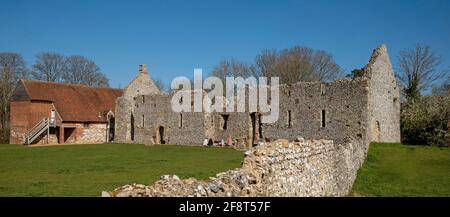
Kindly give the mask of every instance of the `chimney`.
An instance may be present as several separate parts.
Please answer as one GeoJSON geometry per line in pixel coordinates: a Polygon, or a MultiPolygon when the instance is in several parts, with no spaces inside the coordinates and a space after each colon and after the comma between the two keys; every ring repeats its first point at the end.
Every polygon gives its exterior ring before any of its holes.
{"type": "Polygon", "coordinates": [[[139,72],[142,73],[148,73],[147,69],[147,65],[146,64],[143,64],[139,65],[139,72]]]}

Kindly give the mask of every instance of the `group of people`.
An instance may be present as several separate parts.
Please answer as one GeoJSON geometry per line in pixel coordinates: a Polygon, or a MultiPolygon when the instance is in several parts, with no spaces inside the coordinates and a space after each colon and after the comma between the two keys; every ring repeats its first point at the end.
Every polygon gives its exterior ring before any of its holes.
{"type": "MultiPolygon", "coordinates": [[[[231,147],[236,145],[237,143],[236,141],[235,143],[231,137],[232,136],[228,136],[225,142],[224,139],[221,139],[218,144],[218,146],[227,147],[231,147]]],[[[203,141],[203,146],[212,146],[214,145],[214,141],[210,138],[205,138],[204,143],[203,141]]]]}

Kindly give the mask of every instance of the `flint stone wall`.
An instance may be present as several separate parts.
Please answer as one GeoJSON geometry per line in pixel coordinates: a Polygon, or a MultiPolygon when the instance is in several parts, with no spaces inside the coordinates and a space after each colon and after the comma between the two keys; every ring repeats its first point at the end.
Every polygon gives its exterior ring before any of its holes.
{"type": "Polygon", "coordinates": [[[165,175],[151,187],[140,184],[125,185],[110,192],[103,192],[102,196],[132,197],[189,196],[201,197],[206,196],[346,196],[350,191],[357,172],[365,157],[367,148],[364,143],[359,143],[352,141],[348,141],[344,144],[335,144],[330,140],[310,140],[304,141],[302,137],[293,142],[283,139],[255,147],[247,151],[241,168],[235,169],[220,173],[206,181],[198,180],[192,178],[180,180],[176,175],[165,175]]]}
{"type": "Polygon", "coordinates": [[[145,68],[135,77],[124,90],[124,94],[122,97],[118,97],[116,101],[115,122],[115,136],[114,140],[118,142],[134,143],[134,137],[132,141],[131,133],[132,129],[132,119],[134,119],[134,107],[135,97],[142,95],[146,95],[159,94],[161,93],[154,83],[150,76],[146,70],[146,65],[145,68]]]}

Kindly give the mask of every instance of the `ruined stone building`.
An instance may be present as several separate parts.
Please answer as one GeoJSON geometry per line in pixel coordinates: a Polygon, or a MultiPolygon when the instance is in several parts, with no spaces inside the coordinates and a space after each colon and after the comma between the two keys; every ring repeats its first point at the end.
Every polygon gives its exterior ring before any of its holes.
{"type": "Polygon", "coordinates": [[[136,78],[125,88],[123,96],[117,99],[116,114],[116,141],[128,143],[163,144],[188,144],[197,145],[202,144],[205,138],[210,138],[217,142],[230,136],[242,147],[248,148],[262,140],[273,140],[281,138],[294,139],[300,136],[309,139],[329,139],[339,143],[343,142],[348,139],[358,140],[366,144],[371,141],[388,142],[400,142],[400,107],[399,92],[386,47],[382,45],[373,52],[369,62],[364,68],[364,75],[360,77],[341,79],[330,83],[320,82],[300,82],[290,85],[280,85],[280,93],[279,118],[277,122],[270,124],[262,124],[260,120],[261,114],[257,112],[232,113],[222,112],[203,113],[191,112],[173,112],[171,108],[171,98],[174,93],[166,94],[158,90],[147,71],[145,65],[140,66],[140,71],[136,78]]]}
{"type": "Polygon", "coordinates": [[[114,120],[115,102],[116,98],[122,95],[122,90],[109,88],[96,88],[83,85],[66,84],[40,81],[20,80],[12,96],[10,107],[10,122],[11,128],[10,143],[15,144],[51,144],[74,143],[82,143],[87,144],[108,142],[112,140],[114,136],[114,120]]]}

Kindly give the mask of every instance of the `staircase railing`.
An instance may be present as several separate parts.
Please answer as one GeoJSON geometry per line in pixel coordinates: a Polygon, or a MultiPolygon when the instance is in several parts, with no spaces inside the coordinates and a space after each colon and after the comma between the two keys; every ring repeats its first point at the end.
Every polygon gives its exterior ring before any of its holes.
{"type": "Polygon", "coordinates": [[[26,136],[26,142],[28,145],[32,143],[34,141],[41,135],[46,131],[48,132],[50,126],[50,122],[48,118],[43,118],[42,120],[29,130],[27,131],[26,136]]]}

